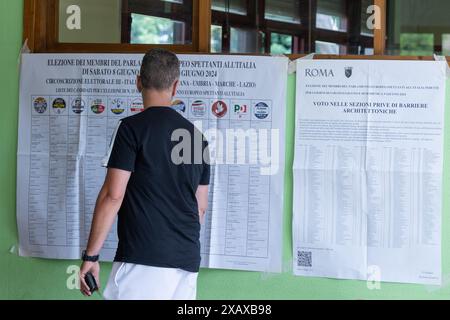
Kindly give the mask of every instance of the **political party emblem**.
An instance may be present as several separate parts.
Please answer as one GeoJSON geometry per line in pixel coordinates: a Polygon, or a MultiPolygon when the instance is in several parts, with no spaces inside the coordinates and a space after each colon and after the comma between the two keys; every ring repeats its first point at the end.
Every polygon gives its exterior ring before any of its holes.
{"type": "Polygon", "coordinates": [[[57,98],[53,101],[52,105],[53,111],[58,114],[61,114],[65,112],[66,108],[66,103],[64,99],[61,98],[57,98]]]}
{"type": "Polygon", "coordinates": [[[174,102],[173,100],[171,107],[175,110],[179,112],[185,113],[186,109],[186,107],[185,103],[181,100],[175,100],[174,102]]]}
{"type": "Polygon", "coordinates": [[[118,115],[119,115],[125,112],[125,102],[123,99],[119,98],[116,98],[111,101],[110,109],[113,114],[118,115]]]}
{"type": "Polygon", "coordinates": [[[206,111],[206,104],[201,100],[197,100],[192,103],[191,108],[192,115],[195,117],[202,117],[205,115],[206,111]]]}
{"type": "Polygon", "coordinates": [[[270,112],[269,107],[266,103],[262,102],[260,102],[256,104],[254,108],[254,113],[255,117],[262,120],[262,119],[266,119],[269,115],[270,112]]]}
{"type": "Polygon", "coordinates": [[[246,116],[248,113],[248,106],[244,104],[239,104],[235,103],[233,109],[233,110],[235,114],[238,118],[242,118],[246,116]]]}
{"type": "Polygon", "coordinates": [[[212,112],[217,118],[221,118],[225,116],[228,110],[228,108],[226,104],[222,101],[216,101],[212,106],[212,112]]]}
{"type": "Polygon", "coordinates": [[[137,98],[133,100],[132,100],[130,108],[131,114],[136,114],[142,112],[144,109],[142,98],[137,98]]]}
{"type": "Polygon", "coordinates": [[[41,97],[37,97],[34,101],[33,104],[34,108],[37,113],[42,114],[46,112],[47,108],[47,102],[45,98],[41,97]]]}
{"type": "Polygon", "coordinates": [[[100,114],[104,112],[106,108],[104,103],[103,100],[104,99],[99,98],[98,99],[94,99],[91,104],[91,111],[95,114],[100,114]]]}
{"type": "Polygon", "coordinates": [[[76,114],[80,114],[84,111],[85,107],[85,103],[81,98],[77,98],[72,101],[72,111],[76,114]]]}

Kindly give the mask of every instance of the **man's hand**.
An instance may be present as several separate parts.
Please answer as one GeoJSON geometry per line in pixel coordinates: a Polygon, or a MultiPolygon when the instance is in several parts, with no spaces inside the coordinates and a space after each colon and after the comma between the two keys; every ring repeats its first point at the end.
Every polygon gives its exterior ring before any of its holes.
{"type": "MultiPolygon", "coordinates": [[[[89,238],[86,250],[90,254],[95,255],[99,253],[121,206],[126,189],[131,173],[123,170],[110,168],[108,169],[105,181],[97,199],[89,238]]],[[[98,262],[91,262],[85,261],[80,268],[80,291],[86,296],[92,295],[84,278],[87,273],[91,272],[95,279],[99,287],[100,285],[99,276],[100,266],[98,262]]]]}
{"type": "Polygon", "coordinates": [[[79,277],[80,277],[80,290],[84,296],[91,296],[92,294],[90,291],[89,287],[85,281],[85,277],[87,273],[91,272],[95,279],[97,283],[97,286],[100,287],[100,283],[99,278],[100,266],[99,262],[90,262],[86,261],[81,265],[79,277]]]}

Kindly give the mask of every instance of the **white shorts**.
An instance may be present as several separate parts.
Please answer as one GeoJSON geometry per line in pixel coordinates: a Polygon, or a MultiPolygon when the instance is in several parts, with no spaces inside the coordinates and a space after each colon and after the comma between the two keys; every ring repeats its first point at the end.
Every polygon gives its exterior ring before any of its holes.
{"type": "Polygon", "coordinates": [[[109,300],[196,300],[196,295],[197,279],[198,273],[189,272],[184,270],[172,268],[164,268],[118,262],[114,262],[109,279],[103,294],[104,299],[109,300]]]}

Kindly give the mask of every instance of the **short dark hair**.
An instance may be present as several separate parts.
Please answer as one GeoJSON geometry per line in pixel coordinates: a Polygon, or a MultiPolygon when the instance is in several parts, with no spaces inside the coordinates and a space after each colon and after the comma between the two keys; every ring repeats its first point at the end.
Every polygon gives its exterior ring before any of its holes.
{"type": "Polygon", "coordinates": [[[162,49],[152,49],[146,53],[143,59],[141,67],[140,74],[142,85],[145,89],[154,89],[160,91],[169,89],[172,85],[180,76],[180,64],[179,60],[175,54],[169,51],[162,49]]]}

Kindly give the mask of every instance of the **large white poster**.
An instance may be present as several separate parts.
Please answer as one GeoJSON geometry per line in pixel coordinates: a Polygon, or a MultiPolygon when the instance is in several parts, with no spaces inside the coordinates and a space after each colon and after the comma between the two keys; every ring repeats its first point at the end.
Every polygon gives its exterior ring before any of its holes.
{"type": "MultiPolygon", "coordinates": [[[[21,255],[50,258],[78,259],[86,244],[96,199],[105,175],[105,169],[101,167],[101,160],[105,154],[113,131],[120,119],[142,111],[143,105],[135,86],[135,79],[139,71],[142,55],[87,54],[83,55],[45,54],[26,54],[22,57],[19,128],[17,213],[21,255]]],[[[284,130],[287,69],[288,59],[279,57],[258,57],[203,55],[180,55],[182,77],[173,107],[200,128],[209,137],[213,162],[209,207],[201,233],[202,266],[206,267],[281,272],[281,241],[284,162],[284,130]]],[[[117,242],[115,228],[108,238],[101,253],[103,260],[112,260],[117,242]]]]}
{"type": "Polygon", "coordinates": [[[441,214],[443,159],[443,139],[446,69],[445,62],[298,60],[294,176],[294,220],[293,225],[294,273],[298,275],[379,281],[431,284],[441,284],[441,214]]]}

